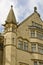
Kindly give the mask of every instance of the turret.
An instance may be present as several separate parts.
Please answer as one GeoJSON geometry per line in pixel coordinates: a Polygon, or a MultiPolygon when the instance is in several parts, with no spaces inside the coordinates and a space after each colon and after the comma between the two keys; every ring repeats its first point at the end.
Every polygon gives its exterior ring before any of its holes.
{"type": "Polygon", "coordinates": [[[13,10],[13,6],[11,4],[11,8],[8,15],[4,25],[3,24],[4,28],[4,55],[5,61],[3,61],[3,64],[6,65],[16,65],[16,43],[17,31],[17,24],[15,16],[13,10]]]}

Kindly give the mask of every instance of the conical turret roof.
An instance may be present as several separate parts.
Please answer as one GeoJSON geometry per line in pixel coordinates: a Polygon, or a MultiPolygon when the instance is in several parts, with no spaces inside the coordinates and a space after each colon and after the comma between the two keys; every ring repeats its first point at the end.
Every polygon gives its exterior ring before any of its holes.
{"type": "Polygon", "coordinates": [[[6,22],[9,23],[15,23],[16,24],[17,23],[16,20],[13,10],[13,6],[11,4],[11,8],[7,17],[6,22]]]}

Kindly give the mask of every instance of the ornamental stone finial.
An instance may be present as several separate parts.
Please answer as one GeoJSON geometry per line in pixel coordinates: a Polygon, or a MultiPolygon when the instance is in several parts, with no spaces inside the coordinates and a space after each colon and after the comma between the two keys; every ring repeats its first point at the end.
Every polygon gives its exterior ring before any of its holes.
{"type": "Polygon", "coordinates": [[[34,12],[36,12],[37,8],[38,7],[34,7],[34,12]]]}
{"type": "Polygon", "coordinates": [[[13,5],[11,5],[11,8],[13,8],[13,5]]]}

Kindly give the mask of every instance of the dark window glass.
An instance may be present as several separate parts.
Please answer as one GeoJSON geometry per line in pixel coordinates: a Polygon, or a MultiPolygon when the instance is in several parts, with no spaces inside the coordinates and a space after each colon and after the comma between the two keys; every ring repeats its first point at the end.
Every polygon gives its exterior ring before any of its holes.
{"type": "Polygon", "coordinates": [[[35,31],[33,30],[31,30],[31,37],[35,37],[35,31]]]}
{"type": "Polygon", "coordinates": [[[26,42],[24,42],[24,50],[28,50],[28,43],[26,42]]]}
{"type": "Polygon", "coordinates": [[[24,42],[20,41],[18,43],[18,48],[23,49],[23,43],[24,42]]]}

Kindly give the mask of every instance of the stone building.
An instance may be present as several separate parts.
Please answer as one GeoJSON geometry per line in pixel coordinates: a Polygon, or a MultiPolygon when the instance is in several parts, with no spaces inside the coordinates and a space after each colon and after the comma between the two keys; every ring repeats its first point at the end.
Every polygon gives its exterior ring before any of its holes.
{"type": "Polygon", "coordinates": [[[6,20],[5,23],[4,25],[3,23],[4,29],[3,33],[0,33],[0,65],[43,65],[43,21],[41,19],[40,15],[37,11],[37,9],[38,8],[34,7],[34,11],[29,17],[19,24],[18,25],[13,11],[12,5],[6,20]]]}

